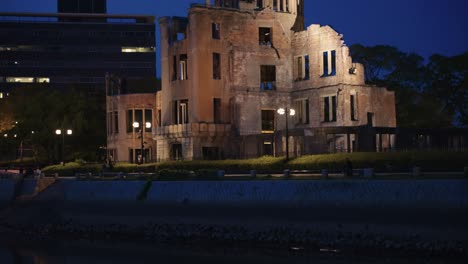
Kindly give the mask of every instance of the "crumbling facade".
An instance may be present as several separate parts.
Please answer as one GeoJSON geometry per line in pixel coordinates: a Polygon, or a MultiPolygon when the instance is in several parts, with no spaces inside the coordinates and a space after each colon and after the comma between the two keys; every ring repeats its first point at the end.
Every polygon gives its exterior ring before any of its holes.
{"type": "Polygon", "coordinates": [[[247,158],[269,155],[284,155],[287,150],[291,156],[315,153],[364,150],[387,150],[395,146],[392,131],[396,126],[394,93],[384,88],[365,85],[363,66],[352,62],[348,47],[344,44],[343,36],[328,26],[313,25],[304,28],[304,0],[218,0],[202,4],[192,4],[187,18],[177,17],[164,17],[159,19],[161,35],[162,89],[159,93],[160,103],[156,107],[160,114],[159,125],[153,129],[157,161],[172,159],[202,159],[247,158]],[[383,128],[383,133],[372,133],[372,128],[383,128]],[[286,115],[291,114],[294,109],[294,116],[289,116],[286,129],[286,115]]]}
{"type": "Polygon", "coordinates": [[[159,97],[159,93],[138,93],[127,88],[125,79],[115,75],[110,74],[106,74],[106,98],[107,142],[107,156],[109,162],[122,162],[141,163],[152,162],[156,160],[156,145],[153,139],[153,128],[157,125],[158,116],[157,105],[160,105],[159,97]]]}

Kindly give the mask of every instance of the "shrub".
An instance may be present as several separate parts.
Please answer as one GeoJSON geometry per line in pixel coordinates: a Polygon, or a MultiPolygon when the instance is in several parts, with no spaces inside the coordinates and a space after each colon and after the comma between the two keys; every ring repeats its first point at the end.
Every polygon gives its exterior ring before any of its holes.
{"type": "Polygon", "coordinates": [[[159,171],[158,181],[159,180],[188,180],[194,177],[194,173],[193,171],[185,170],[177,170],[163,169],[159,171]]]}
{"type": "Polygon", "coordinates": [[[346,159],[349,158],[353,164],[353,168],[373,168],[379,171],[387,171],[391,170],[404,171],[408,171],[414,166],[420,167],[426,171],[452,171],[457,168],[463,167],[463,165],[468,159],[468,153],[452,152],[435,152],[393,152],[375,153],[371,152],[349,153],[327,154],[304,156],[291,161],[288,164],[291,169],[302,169],[315,170],[328,169],[331,171],[338,171],[343,169],[346,159]]]}
{"type": "Polygon", "coordinates": [[[284,159],[267,156],[262,158],[243,160],[222,160],[210,161],[206,160],[196,161],[171,161],[163,162],[157,165],[157,169],[186,170],[198,171],[201,170],[214,170],[237,171],[248,171],[253,169],[258,170],[268,171],[281,170],[284,166],[284,159]]]}
{"type": "Polygon", "coordinates": [[[79,163],[75,162],[70,162],[63,165],[56,165],[48,166],[42,169],[43,172],[47,174],[52,174],[57,173],[61,176],[73,176],[77,173],[91,173],[95,174],[101,172],[102,168],[101,164],[92,164],[80,165],[79,163]]]}

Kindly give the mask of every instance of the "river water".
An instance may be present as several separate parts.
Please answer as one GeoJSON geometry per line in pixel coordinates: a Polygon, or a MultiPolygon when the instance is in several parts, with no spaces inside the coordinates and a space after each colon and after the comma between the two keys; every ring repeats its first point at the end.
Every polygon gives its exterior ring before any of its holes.
{"type": "Polygon", "coordinates": [[[307,263],[321,264],[376,263],[407,264],[423,263],[427,264],[458,263],[468,263],[463,260],[450,259],[446,258],[388,256],[384,257],[372,254],[374,256],[357,256],[353,254],[343,254],[332,249],[313,252],[306,252],[300,248],[295,247],[280,249],[250,249],[239,247],[217,247],[190,245],[177,246],[119,243],[99,243],[70,241],[40,242],[24,241],[18,242],[4,239],[0,239],[0,264],[7,264],[122,264],[126,263],[133,264],[143,263],[172,264],[193,263],[215,264],[223,263],[232,264],[274,264],[307,263]]]}

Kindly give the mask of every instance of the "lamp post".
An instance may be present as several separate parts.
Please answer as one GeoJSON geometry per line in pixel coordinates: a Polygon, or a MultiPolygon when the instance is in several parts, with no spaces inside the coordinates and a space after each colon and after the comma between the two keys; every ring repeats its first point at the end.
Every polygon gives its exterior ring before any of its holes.
{"type": "MultiPolygon", "coordinates": [[[[144,163],[144,146],[143,127],[140,128],[140,122],[134,122],[133,125],[134,129],[139,128],[141,129],[139,131],[141,142],[141,161],[138,161],[139,165],[140,164],[144,163]]],[[[146,122],[145,125],[145,127],[149,129],[150,127],[151,129],[152,125],[150,122],[146,122]]]]}
{"type": "Polygon", "coordinates": [[[286,160],[289,160],[289,130],[288,119],[288,115],[293,116],[295,115],[295,110],[293,109],[288,109],[287,107],[285,108],[279,108],[276,112],[280,115],[285,115],[286,129],[285,133],[286,137],[286,160]]]}
{"type": "Polygon", "coordinates": [[[61,158],[63,165],[64,163],[64,144],[65,134],[69,135],[70,137],[73,133],[74,132],[70,129],[67,129],[66,131],[62,129],[57,129],[55,132],[55,134],[59,136],[62,135],[62,145],[61,158]]]}

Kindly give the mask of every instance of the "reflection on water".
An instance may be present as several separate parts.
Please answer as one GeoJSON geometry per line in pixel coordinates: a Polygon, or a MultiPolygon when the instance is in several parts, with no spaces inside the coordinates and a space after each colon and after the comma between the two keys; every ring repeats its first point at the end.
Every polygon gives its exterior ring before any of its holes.
{"type": "Polygon", "coordinates": [[[462,260],[458,261],[452,261],[429,258],[417,258],[387,257],[383,258],[349,255],[344,255],[335,250],[320,251],[315,253],[305,253],[301,247],[292,247],[283,251],[279,250],[254,250],[231,248],[218,248],[186,246],[171,248],[159,245],[113,244],[98,244],[87,242],[52,242],[43,243],[39,242],[31,243],[26,242],[14,243],[7,241],[0,244],[0,264],[7,264],[120,264],[129,263],[133,264],[144,263],[172,264],[187,263],[200,263],[209,264],[213,263],[260,264],[304,263],[325,264],[371,263],[411,264],[420,263],[432,264],[447,263],[467,263],[462,260]]]}

